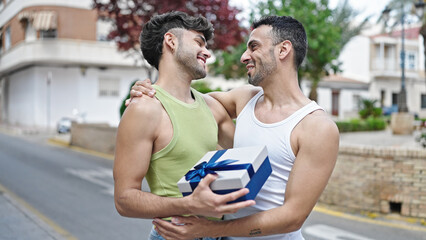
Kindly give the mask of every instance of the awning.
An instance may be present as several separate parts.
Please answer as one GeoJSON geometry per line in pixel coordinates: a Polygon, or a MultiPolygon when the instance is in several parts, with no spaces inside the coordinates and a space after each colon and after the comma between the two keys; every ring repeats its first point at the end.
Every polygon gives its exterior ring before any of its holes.
{"type": "Polygon", "coordinates": [[[56,29],[57,27],[57,16],[56,12],[50,11],[38,11],[40,12],[35,12],[33,16],[33,20],[32,24],[35,29],[38,30],[47,30],[56,29]]]}
{"type": "Polygon", "coordinates": [[[18,14],[18,20],[21,21],[25,20],[32,21],[33,17],[33,12],[25,11],[18,14]]]}
{"type": "Polygon", "coordinates": [[[47,30],[56,29],[57,27],[57,16],[56,12],[52,11],[40,11],[36,12],[30,11],[25,11],[18,14],[18,20],[21,21],[26,20],[31,23],[33,27],[37,30],[47,30]]]}

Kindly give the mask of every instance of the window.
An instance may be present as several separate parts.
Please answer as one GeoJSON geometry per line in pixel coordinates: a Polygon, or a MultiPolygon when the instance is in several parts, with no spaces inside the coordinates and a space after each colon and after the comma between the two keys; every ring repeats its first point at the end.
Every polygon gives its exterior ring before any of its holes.
{"type": "Polygon", "coordinates": [[[51,38],[55,38],[57,37],[57,33],[56,29],[53,29],[49,30],[41,30],[40,33],[40,38],[43,39],[51,38]]]}
{"type": "Polygon", "coordinates": [[[398,93],[392,93],[392,105],[397,105],[398,103],[398,93]]]}
{"type": "Polygon", "coordinates": [[[27,21],[25,33],[25,41],[29,42],[30,41],[35,41],[37,38],[37,34],[36,30],[32,25],[30,21],[27,21]]]}
{"type": "Polygon", "coordinates": [[[406,68],[409,70],[415,70],[416,68],[416,54],[413,52],[407,52],[406,57],[406,68]]]}
{"type": "Polygon", "coordinates": [[[356,94],[355,94],[351,97],[353,97],[353,105],[352,109],[355,110],[357,110],[361,107],[359,106],[360,104],[361,99],[360,95],[356,94]]]}
{"type": "Polygon", "coordinates": [[[421,108],[424,109],[426,108],[426,94],[421,94],[421,108]]]}
{"type": "Polygon", "coordinates": [[[100,78],[98,84],[99,82],[99,96],[102,97],[118,97],[119,95],[119,86],[120,80],[116,78],[108,78],[104,77],[106,78],[100,78]]]}
{"type": "Polygon", "coordinates": [[[5,50],[8,50],[11,46],[11,31],[10,27],[11,26],[7,27],[5,33],[4,46],[5,50]]]}
{"type": "Polygon", "coordinates": [[[100,41],[108,41],[108,35],[112,28],[112,22],[102,18],[100,18],[97,20],[96,27],[96,32],[97,40],[100,41]]]}

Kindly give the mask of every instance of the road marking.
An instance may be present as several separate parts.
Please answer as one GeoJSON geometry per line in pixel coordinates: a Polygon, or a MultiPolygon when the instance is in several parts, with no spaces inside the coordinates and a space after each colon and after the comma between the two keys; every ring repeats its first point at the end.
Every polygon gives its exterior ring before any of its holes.
{"type": "Polygon", "coordinates": [[[33,219],[33,221],[37,221],[38,220],[34,218],[37,218],[44,222],[58,234],[62,236],[64,238],[68,240],[77,240],[77,238],[54,222],[54,221],[50,219],[37,210],[29,204],[26,201],[19,197],[4,186],[0,183],[0,191],[4,192],[6,197],[10,200],[12,204],[13,204],[19,209],[24,212],[27,212],[28,215],[34,215],[32,216],[27,216],[33,219]]]}
{"type": "Polygon", "coordinates": [[[318,224],[310,226],[309,226],[304,229],[305,233],[315,237],[318,237],[322,239],[331,240],[375,240],[370,238],[369,238],[356,234],[326,225],[318,224]]]}
{"type": "Polygon", "coordinates": [[[102,187],[104,189],[100,192],[113,196],[114,194],[114,185],[112,182],[113,178],[113,174],[111,169],[107,168],[98,168],[94,170],[80,169],[73,169],[69,168],[65,171],[77,177],[102,187]]]}
{"type": "Polygon", "coordinates": [[[356,216],[324,208],[325,207],[314,206],[314,211],[322,213],[333,216],[347,219],[362,222],[378,225],[395,228],[418,231],[426,232],[426,227],[404,225],[400,223],[396,223],[381,221],[377,219],[369,219],[364,217],[356,216]]]}

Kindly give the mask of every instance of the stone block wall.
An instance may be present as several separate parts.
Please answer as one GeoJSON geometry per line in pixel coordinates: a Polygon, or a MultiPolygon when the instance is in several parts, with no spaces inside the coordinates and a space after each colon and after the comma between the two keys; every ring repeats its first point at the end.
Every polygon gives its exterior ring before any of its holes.
{"type": "Polygon", "coordinates": [[[115,127],[111,127],[107,124],[81,124],[73,122],[71,129],[71,136],[70,145],[76,146],[95,151],[108,154],[114,154],[117,128],[115,127]]]}
{"type": "Polygon", "coordinates": [[[399,213],[404,216],[426,218],[426,150],[420,149],[410,149],[386,147],[358,146],[341,146],[339,150],[339,155],[335,168],[327,186],[320,198],[320,202],[328,204],[355,210],[362,210],[386,213],[395,212],[399,213]]]}

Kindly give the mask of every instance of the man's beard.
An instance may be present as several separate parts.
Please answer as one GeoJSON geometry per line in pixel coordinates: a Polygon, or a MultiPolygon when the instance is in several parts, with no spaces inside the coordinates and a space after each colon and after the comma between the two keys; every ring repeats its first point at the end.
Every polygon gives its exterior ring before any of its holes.
{"type": "Polygon", "coordinates": [[[193,54],[193,51],[189,51],[185,46],[184,48],[184,44],[179,44],[179,46],[176,53],[176,58],[178,62],[192,77],[192,79],[200,79],[206,77],[206,71],[203,66],[201,66],[197,58],[197,54],[193,54]]]}
{"type": "Polygon", "coordinates": [[[274,60],[273,50],[272,49],[269,55],[270,58],[264,60],[270,60],[263,62],[262,60],[258,60],[258,64],[253,63],[255,67],[254,66],[253,72],[254,72],[252,76],[249,75],[249,79],[248,80],[249,84],[253,85],[254,86],[259,86],[264,79],[276,70],[276,63],[274,60]]]}

